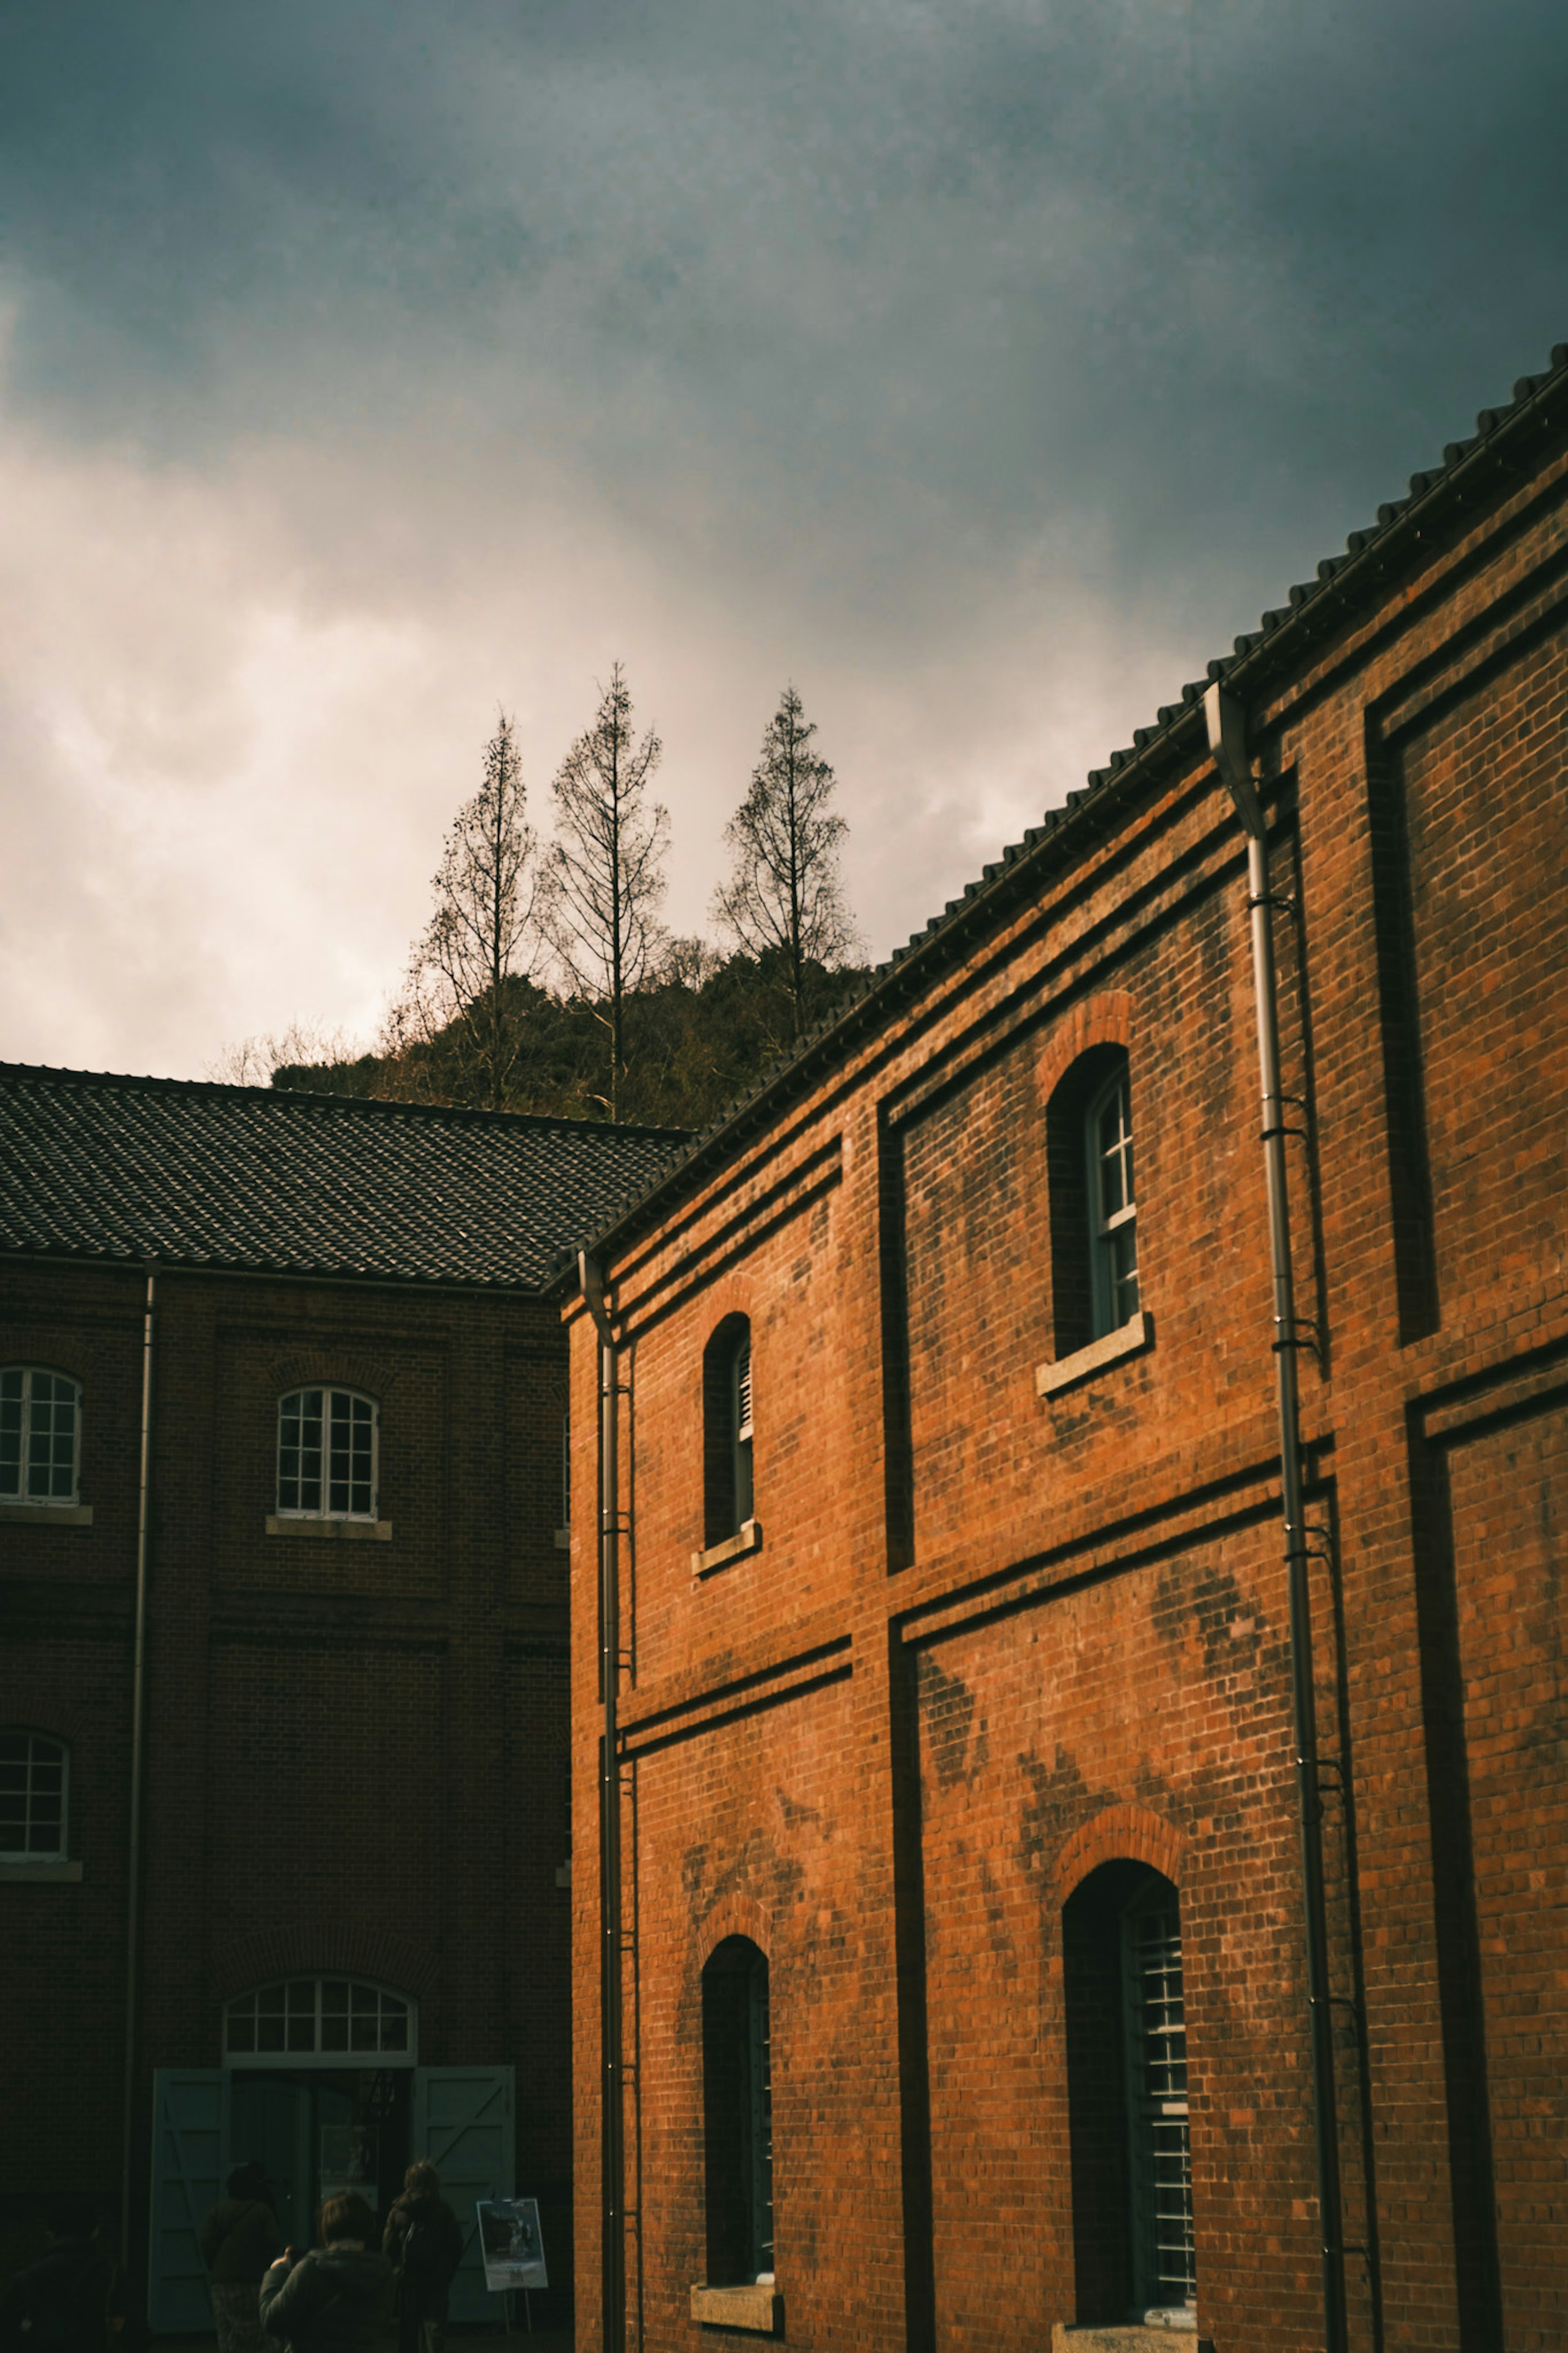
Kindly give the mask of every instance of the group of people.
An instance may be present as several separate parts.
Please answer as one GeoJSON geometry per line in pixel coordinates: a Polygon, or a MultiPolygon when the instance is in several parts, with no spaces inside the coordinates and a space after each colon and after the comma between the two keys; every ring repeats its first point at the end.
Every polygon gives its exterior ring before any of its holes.
{"type": "Polygon", "coordinates": [[[376,2246],[376,2217],[363,2198],[353,2192],[327,2199],[317,2220],[319,2245],[306,2252],[281,2243],[266,2179],[255,2162],[230,2172],[224,2197],[204,2222],[200,2244],[209,2270],[219,2353],[271,2353],[279,2340],[294,2353],[370,2353],[380,2346],[395,2315],[399,2353],[443,2353],[449,2293],[462,2253],[462,2227],[440,2194],[439,2178],[432,2164],[421,2160],[409,2167],[376,2246]]]}
{"type": "MultiPolygon", "coordinates": [[[[377,2245],[376,2216],[357,2193],[329,2198],[317,2217],[319,2245],[308,2251],[283,2246],[268,2186],[259,2163],[241,2164],[227,2176],[224,2196],[202,2225],[201,2250],[208,2268],[219,2353],[275,2353],[279,2342],[295,2353],[380,2353],[395,2316],[399,2353],[443,2353],[450,2285],[462,2256],[462,2226],[442,2197],[437,2169],[423,2160],[409,2167],[377,2245]]],[[[97,2213],[88,2202],[64,2200],[46,2218],[47,2245],[43,2258],[17,2275],[0,2301],[0,2353],[132,2353],[130,2314],[121,2270],[99,2246],[97,2213]]]]}

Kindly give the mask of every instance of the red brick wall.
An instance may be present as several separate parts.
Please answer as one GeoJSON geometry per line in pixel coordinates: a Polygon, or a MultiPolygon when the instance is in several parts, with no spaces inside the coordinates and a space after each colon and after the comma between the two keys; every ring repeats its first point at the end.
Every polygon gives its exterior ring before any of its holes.
{"type": "MultiPolygon", "coordinates": [[[[1095,2298],[1092,2220],[1075,2209],[1062,1913],[1100,1864],[1157,1868],[1180,1890],[1187,2000],[1199,2326],[1222,2353],[1309,2353],[1322,2338],[1264,1192],[1243,841],[1200,745],[1190,744],[1082,816],[964,950],[912,958],[868,1019],[626,1231],[605,1267],[623,1347],[622,1784],[631,2344],[698,2352],[688,2300],[704,2263],[700,1970],[713,1940],[744,1933],[769,1955],[774,2014],[778,2286],[791,2343],[1032,2351],[1095,2298]],[[1059,1354],[1048,1105],[1081,1054],[1111,1039],[1130,1054],[1146,1345],[1042,1398],[1036,1374],[1059,1354]],[[692,1569],[702,1541],[701,1351],[732,1313],[752,1324],[758,1551],[692,1569]]],[[[1351,2341],[1357,2349],[1565,2345],[1562,1901],[1564,1810],[1559,1595],[1568,1310],[1563,1258],[1564,1036],[1564,462],[1560,445],[1408,545],[1382,597],[1304,645],[1248,710],[1272,834],[1279,951],[1297,1283],[1320,1348],[1302,1366],[1337,2094],[1351,2341]]],[[[594,1333],[573,1311],[575,1851],[596,1852],[597,1596],[594,1333]]],[[[581,1861],[574,1900],[580,2343],[598,2345],[599,1896],[581,1861]]]]}

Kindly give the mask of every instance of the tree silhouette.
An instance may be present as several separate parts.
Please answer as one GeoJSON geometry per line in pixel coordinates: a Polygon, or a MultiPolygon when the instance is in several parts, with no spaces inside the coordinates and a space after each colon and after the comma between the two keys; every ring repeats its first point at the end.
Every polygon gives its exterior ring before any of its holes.
{"type": "Polygon", "coordinates": [[[847,827],[829,807],[835,788],[835,770],[812,749],[816,725],[805,720],[802,700],[792,684],[785,689],[766,730],[747,797],[725,829],[733,861],[730,879],[714,892],[713,913],[748,953],[761,960],[782,959],[791,1014],[791,1035],[798,1040],[816,1002],[824,969],[842,963],[857,939],[837,872],[838,847],[847,827]]]}

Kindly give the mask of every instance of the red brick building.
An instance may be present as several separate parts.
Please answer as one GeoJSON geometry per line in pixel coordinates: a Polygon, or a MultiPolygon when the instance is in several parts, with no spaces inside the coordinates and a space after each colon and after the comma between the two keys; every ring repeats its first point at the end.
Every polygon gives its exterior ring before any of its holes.
{"type": "MultiPolygon", "coordinates": [[[[64,2189],[96,2196],[112,2221],[129,2168],[128,2247],[138,2268],[150,2238],[151,2314],[159,2330],[211,2327],[193,2231],[229,2161],[259,2153],[278,2183],[284,2230],[303,2242],[322,2192],[353,2180],[384,2205],[413,2153],[434,2155],[460,2212],[489,2190],[539,2196],[553,2282],[569,2284],[567,1593],[563,1482],[565,1344],[550,1286],[563,1247],[653,1174],[678,1138],[642,1131],[3,1066],[0,1070],[0,1976],[5,1996],[0,2198],[9,2268],[30,2254],[41,2200],[64,2189]]],[[[493,2316],[471,2247],[454,2311],[493,2316]]]]}
{"type": "Polygon", "coordinates": [[[660,2353],[769,2330],[801,2347],[1040,2353],[1058,2323],[1156,2345],[1184,2326],[1226,2353],[1342,2346],[1521,2353],[1568,2344],[1568,2186],[1563,2131],[1568,1844],[1562,1580],[1568,1441],[1563,1129],[1568,940],[1568,348],[1457,447],[883,969],[865,994],[598,1238],[585,1296],[572,1303],[575,1852],[611,1858],[574,1883],[579,2344],[631,2345],[660,2353]],[[1282,1071],[1268,1124],[1285,1166],[1296,1304],[1278,1308],[1261,1122],[1252,899],[1274,948],[1282,1071]],[[1289,1540],[1310,1622],[1291,1631],[1276,1342],[1297,1367],[1305,1524],[1289,1540]],[[609,1544],[598,1543],[601,1378],[616,1388],[609,1544]],[[1293,1663],[1317,1715],[1298,1779],[1293,1663]],[[1239,812],[1257,801],[1268,831],[1261,889],[1239,812]],[[609,1659],[615,1802],[598,1787],[609,1659]]]}

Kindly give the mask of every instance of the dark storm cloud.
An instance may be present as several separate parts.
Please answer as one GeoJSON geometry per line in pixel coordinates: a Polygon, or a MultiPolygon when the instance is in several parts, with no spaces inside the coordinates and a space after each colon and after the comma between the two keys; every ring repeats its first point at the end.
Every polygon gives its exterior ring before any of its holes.
{"type": "MultiPolygon", "coordinates": [[[[341,747],[415,665],[426,712],[401,748],[410,869],[405,899],[353,952],[366,970],[418,919],[434,810],[453,805],[462,754],[436,756],[442,729],[520,696],[546,776],[594,674],[620,654],[656,698],[681,852],[672,911],[686,929],[701,921],[720,830],[782,678],[796,674],[843,773],[862,914],[882,951],[1175,691],[1568,330],[1563,260],[1568,149],[1560,133],[1568,26],[1559,0],[1479,9],[1450,0],[581,0],[531,6],[490,0],[14,0],[0,20],[0,269],[11,445],[55,632],[37,675],[0,677],[0,744],[48,743],[86,809],[113,808],[122,783],[189,809],[213,744],[268,726],[267,792],[300,765],[289,712],[317,745],[341,747]],[[99,583],[93,639],[71,639],[92,550],[69,572],[59,518],[114,512],[124,596],[161,617],[140,668],[99,583]],[[321,649],[345,698],[334,716],[301,717],[321,649]],[[66,723],[57,712],[97,665],[122,679],[66,723]]],[[[237,753],[201,805],[219,859],[249,773],[237,753]]],[[[366,789],[337,747],[316,753],[315,805],[366,789]]],[[[39,903],[69,861],[51,850],[28,887],[39,903]]],[[[339,1008],[318,995],[247,1023],[339,1008]]],[[[16,609],[39,600],[16,555],[16,609]]]]}

